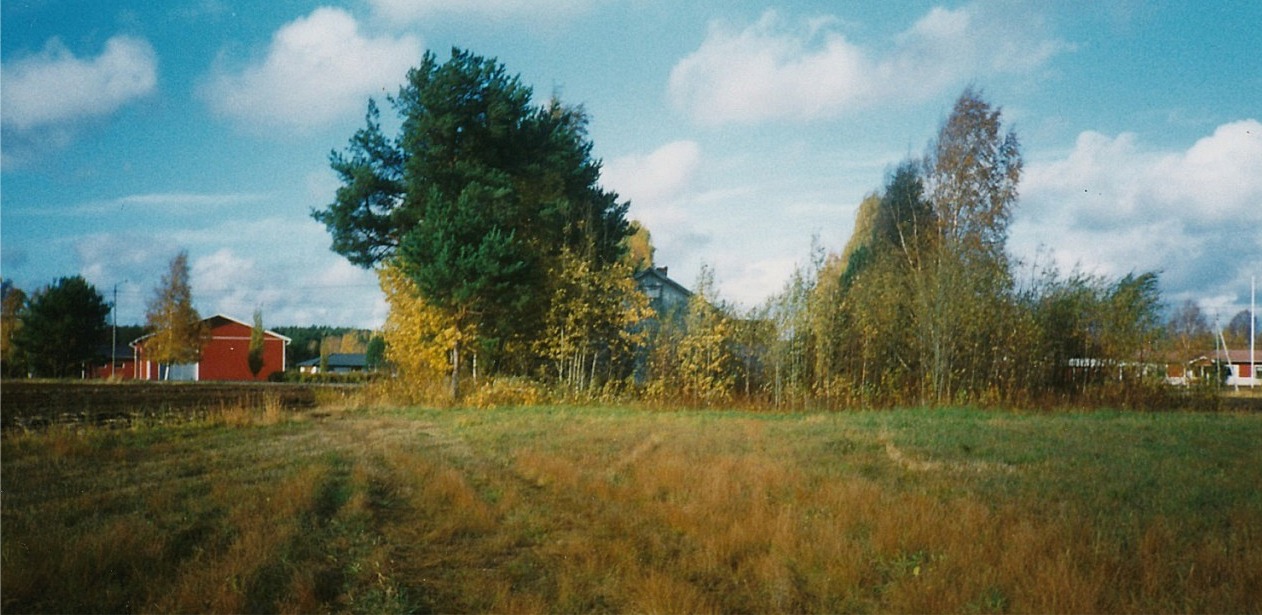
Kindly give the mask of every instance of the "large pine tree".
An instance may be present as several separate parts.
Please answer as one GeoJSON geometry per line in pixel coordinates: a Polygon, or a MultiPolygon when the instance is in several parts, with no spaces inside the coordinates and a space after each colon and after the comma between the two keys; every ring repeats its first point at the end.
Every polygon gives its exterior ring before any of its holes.
{"type": "Polygon", "coordinates": [[[391,102],[402,122],[397,138],[382,134],[379,108],[370,101],[366,126],[354,135],[346,151],[331,154],[331,165],[343,181],[333,203],[313,214],[332,233],[333,249],[362,267],[393,264],[413,282],[427,305],[443,311],[459,332],[451,352],[453,394],[458,394],[461,354],[470,348],[481,355],[480,365],[529,372],[538,360],[529,350],[543,332],[551,294],[545,277],[565,255],[581,254],[598,271],[614,265],[622,258],[629,229],[625,214],[628,205],[599,186],[599,162],[592,158],[584,111],[553,100],[539,106],[532,102],[532,91],[495,60],[456,49],[445,64],[428,52],[391,102]]]}

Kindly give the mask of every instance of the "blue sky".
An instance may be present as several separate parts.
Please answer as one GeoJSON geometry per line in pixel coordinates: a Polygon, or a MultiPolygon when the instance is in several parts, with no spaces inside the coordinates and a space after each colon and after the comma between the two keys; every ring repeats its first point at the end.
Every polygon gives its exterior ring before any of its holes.
{"type": "Polygon", "coordinates": [[[834,252],[849,238],[857,205],[900,159],[920,155],[963,88],[975,83],[1020,136],[1027,167],[1008,245],[1015,257],[1108,276],[1159,269],[1167,303],[1192,299],[1224,321],[1248,302],[1250,278],[1262,272],[1262,2],[781,2],[638,0],[352,0],[327,2],[206,0],[116,1],[6,0],[1,6],[0,273],[29,291],[65,275],[82,274],[108,296],[117,284],[120,322],[143,322],[144,306],[174,253],[189,250],[196,307],[245,319],[259,306],[268,324],[380,325],[386,313],[373,273],[355,268],[329,250],[329,236],[308,212],[329,203],[338,184],[326,161],[361,126],[367,99],[393,92],[426,48],[445,58],[453,45],[498,58],[542,99],[554,94],[587,108],[605,185],[632,201],[631,216],[645,222],[672,277],[690,286],[704,263],[714,268],[723,297],[751,307],[780,289],[795,266],[808,260],[812,237],[834,252]]]}

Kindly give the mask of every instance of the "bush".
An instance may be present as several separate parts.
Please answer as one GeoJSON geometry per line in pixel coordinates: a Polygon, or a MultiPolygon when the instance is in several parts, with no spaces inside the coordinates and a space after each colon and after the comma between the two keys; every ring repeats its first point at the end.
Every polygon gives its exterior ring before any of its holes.
{"type": "Polygon", "coordinates": [[[490,379],[482,383],[462,401],[464,405],[479,408],[492,408],[504,406],[524,406],[537,405],[546,401],[548,397],[538,384],[530,379],[507,377],[490,379]]]}

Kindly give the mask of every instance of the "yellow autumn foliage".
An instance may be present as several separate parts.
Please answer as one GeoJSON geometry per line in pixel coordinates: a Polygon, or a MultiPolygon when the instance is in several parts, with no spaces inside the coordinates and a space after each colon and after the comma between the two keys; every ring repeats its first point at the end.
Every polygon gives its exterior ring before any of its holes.
{"type": "Polygon", "coordinates": [[[406,381],[431,381],[442,378],[450,369],[450,352],[461,339],[461,333],[450,315],[425,301],[416,286],[398,266],[392,263],[378,270],[379,283],[389,306],[389,313],[382,331],[383,338],[386,342],[386,359],[398,368],[400,377],[406,381]]]}
{"type": "Polygon", "coordinates": [[[572,391],[586,390],[600,385],[597,372],[607,376],[612,365],[632,361],[635,350],[644,340],[644,331],[639,325],[651,315],[647,297],[638,291],[630,264],[616,263],[602,269],[594,267],[591,261],[564,249],[549,274],[552,284],[549,310],[546,314],[543,334],[534,344],[535,352],[548,360],[551,373],[558,383],[572,391]]]}

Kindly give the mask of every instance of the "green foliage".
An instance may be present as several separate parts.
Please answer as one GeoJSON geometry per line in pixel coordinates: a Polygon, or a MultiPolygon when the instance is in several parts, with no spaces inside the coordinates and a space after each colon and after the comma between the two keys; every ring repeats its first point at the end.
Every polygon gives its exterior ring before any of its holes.
{"type": "Polygon", "coordinates": [[[1076,273],[1064,278],[1052,267],[1043,272],[1033,288],[1025,292],[1022,301],[1032,318],[1035,331],[1031,353],[1039,368],[1034,381],[1055,394],[1086,394],[1094,387],[1118,381],[1142,384],[1145,367],[1159,358],[1155,356],[1159,340],[1165,331],[1160,319],[1161,308],[1156,274],[1128,275],[1111,283],[1104,278],[1076,273]]]}
{"type": "Polygon", "coordinates": [[[401,238],[417,223],[410,210],[402,204],[406,190],[403,180],[405,156],[394,141],[381,134],[380,112],[375,101],[369,100],[365,127],[353,135],[346,154],[334,151],[330,155],[330,164],[343,183],[336,192],[336,201],[326,209],[313,211],[313,217],[327,226],[333,239],[332,249],[357,265],[368,267],[388,258],[398,246],[401,238]]]}
{"type": "Polygon", "coordinates": [[[1001,109],[992,106],[981,97],[981,93],[969,87],[962,93],[926,154],[924,164],[926,195],[932,204],[940,235],[950,250],[963,254],[1001,260],[1007,237],[1007,227],[1017,200],[1018,186],[1023,165],[1017,137],[1014,131],[1003,132],[1001,109]]]}
{"type": "Polygon", "coordinates": [[[265,341],[262,312],[261,309],[256,308],[253,315],[253,324],[247,354],[247,359],[248,367],[252,375],[257,378],[264,365],[264,339],[265,341]]]}
{"type": "Polygon", "coordinates": [[[343,181],[334,203],[314,214],[332,233],[334,249],[358,265],[381,267],[392,308],[386,355],[418,379],[416,389],[431,393],[438,374],[447,373],[453,400],[462,376],[539,377],[567,396],[594,394],[633,380],[649,398],[705,405],[742,396],[784,407],[1061,403],[1086,399],[1130,405],[1161,403],[1152,385],[1164,338],[1157,274],[1139,272],[1114,281],[1077,274],[1062,278],[1052,267],[1019,288],[1006,244],[1024,165],[1017,136],[1003,121],[1002,111],[971,87],[964,90],[922,156],[892,167],[882,187],[859,203],[852,236],[838,255],[815,245],[779,295],[742,316],[716,296],[713,271],[705,269],[692,300],[675,313],[650,316],[630,281],[633,273],[653,265],[649,230],[625,219],[627,205],[599,187],[599,162],[592,158],[584,110],[552,100],[541,107],[531,103],[532,91],[496,61],[455,49],[445,64],[429,53],[391,102],[402,123],[397,137],[383,136],[378,107],[370,101],[366,124],[330,162],[343,181]]]}
{"type": "Polygon", "coordinates": [[[365,361],[367,369],[374,370],[382,367],[385,363],[386,341],[381,335],[373,335],[370,338],[365,351],[365,361]]]}
{"type": "Polygon", "coordinates": [[[554,294],[546,276],[561,270],[567,255],[581,255],[592,271],[602,271],[623,259],[630,230],[625,215],[628,205],[599,186],[599,162],[592,158],[585,111],[553,100],[539,107],[531,103],[533,91],[497,61],[454,48],[450,60],[441,64],[431,52],[407,76],[407,82],[390,101],[402,122],[399,136],[390,139],[382,134],[377,104],[370,102],[365,126],[351,140],[346,152],[331,155],[331,164],[343,182],[334,203],[313,214],[333,235],[333,249],[362,267],[391,263],[411,279],[428,309],[437,309],[456,329],[451,355],[452,394],[458,395],[462,358],[472,350],[486,369],[528,375],[540,364],[532,350],[546,334],[546,321],[554,294]]]}
{"type": "Polygon", "coordinates": [[[888,180],[884,193],[880,199],[871,241],[881,249],[894,251],[913,268],[918,268],[934,246],[938,228],[938,221],[931,202],[926,200],[924,184],[919,168],[914,162],[904,161],[896,169],[888,180]]]}
{"type": "Polygon", "coordinates": [[[11,280],[5,279],[0,282],[0,372],[6,377],[13,377],[25,375],[26,365],[19,348],[14,342],[22,324],[21,316],[26,308],[28,297],[24,291],[14,286],[11,280]]]}
{"type": "Polygon", "coordinates": [[[652,314],[647,297],[636,289],[630,264],[623,261],[599,269],[593,268],[591,260],[565,251],[548,276],[551,293],[543,336],[535,343],[536,352],[549,360],[543,377],[558,384],[567,394],[590,397],[610,383],[623,381],[631,374],[637,349],[647,336],[641,324],[652,314]]]}
{"type": "Polygon", "coordinates": [[[35,292],[20,313],[21,324],[13,334],[13,352],[21,354],[21,360],[36,376],[53,377],[77,376],[80,369],[94,358],[99,346],[108,341],[107,317],[111,308],[98,291],[81,276],[60,278],[52,284],[35,292]]]}
{"type": "Polygon", "coordinates": [[[735,391],[739,366],[735,345],[736,326],[730,308],[719,301],[715,286],[713,270],[704,266],[698,277],[697,286],[689,300],[682,328],[673,344],[674,355],[670,360],[676,363],[674,384],[689,403],[711,404],[728,400],[735,391]]]}

